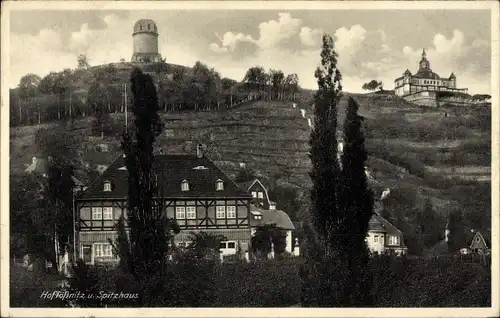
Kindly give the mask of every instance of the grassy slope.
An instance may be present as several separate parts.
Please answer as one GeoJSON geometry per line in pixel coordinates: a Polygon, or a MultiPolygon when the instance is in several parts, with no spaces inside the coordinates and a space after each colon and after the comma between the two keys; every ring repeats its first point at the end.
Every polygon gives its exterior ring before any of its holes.
{"type": "MultiPolygon", "coordinates": [[[[458,175],[468,171],[475,176],[489,176],[490,141],[489,128],[477,123],[479,117],[484,116],[484,110],[473,110],[466,113],[462,110],[439,110],[416,107],[396,97],[379,94],[347,94],[341,100],[339,111],[339,124],[342,125],[348,95],[355,97],[360,103],[360,113],[366,117],[367,131],[367,147],[370,153],[368,167],[377,180],[390,187],[405,187],[416,191],[419,203],[429,196],[437,207],[443,207],[451,203],[457,203],[454,197],[429,180],[430,173],[458,175]],[[482,143],[481,151],[470,152],[471,142],[482,143]],[[443,127],[451,127],[447,133],[443,127]]],[[[272,101],[259,101],[221,112],[193,112],[178,114],[163,114],[167,128],[160,137],[158,145],[166,152],[193,152],[198,141],[208,145],[207,154],[230,174],[235,173],[241,161],[267,178],[286,170],[291,171],[291,177],[280,179],[306,190],[310,184],[308,173],[310,166],[308,155],[309,128],[306,119],[301,118],[300,109],[293,109],[290,102],[272,101]]],[[[37,151],[34,142],[34,136],[37,126],[11,128],[11,168],[13,173],[21,172],[37,151]]],[[[87,136],[90,118],[75,121],[75,133],[87,136]]],[[[117,156],[120,152],[118,138],[115,138],[113,150],[117,156]]],[[[113,120],[122,123],[124,118],[122,114],[112,114],[113,120]]]]}

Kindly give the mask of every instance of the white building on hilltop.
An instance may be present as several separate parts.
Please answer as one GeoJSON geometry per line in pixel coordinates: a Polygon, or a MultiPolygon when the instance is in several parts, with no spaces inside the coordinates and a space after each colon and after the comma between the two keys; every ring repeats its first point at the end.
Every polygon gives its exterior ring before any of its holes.
{"type": "Polygon", "coordinates": [[[396,96],[400,96],[407,100],[418,104],[434,106],[437,95],[437,92],[462,93],[468,94],[468,89],[464,88],[460,89],[456,87],[456,77],[452,72],[448,78],[442,78],[430,68],[430,62],[427,60],[425,48],[422,53],[422,57],[419,63],[419,69],[414,75],[407,69],[402,76],[395,79],[395,87],[394,91],[396,96]]]}

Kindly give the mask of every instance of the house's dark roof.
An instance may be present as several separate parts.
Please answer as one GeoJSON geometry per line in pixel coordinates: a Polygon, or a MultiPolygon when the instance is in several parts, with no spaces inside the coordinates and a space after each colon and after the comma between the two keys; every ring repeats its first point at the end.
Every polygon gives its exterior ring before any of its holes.
{"type": "Polygon", "coordinates": [[[80,186],[85,186],[85,184],[77,178],[74,176],[71,177],[74,183],[74,185],[79,187],[80,186]]]}
{"type": "Polygon", "coordinates": [[[252,205],[250,211],[251,209],[250,226],[254,227],[266,225],[276,224],[277,227],[288,230],[294,230],[295,228],[294,224],[291,221],[288,215],[284,211],[278,210],[267,210],[256,207],[252,205]],[[253,216],[256,215],[262,215],[262,219],[257,220],[253,216]]]}
{"type": "Polygon", "coordinates": [[[372,231],[379,231],[384,232],[390,235],[402,235],[402,232],[389,222],[377,213],[375,212],[371,218],[369,222],[369,230],[372,231]]]}
{"type": "Polygon", "coordinates": [[[472,238],[468,240],[468,245],[469,247],[473,245],[472,244],[476,236],[479,235],[481,236],[486,244],[487,248],[491,249],[491,233],[487,231],[483,232],[482,232],[476,231],[478,232],[473,233],[472,238]]]}
{"type": "MultiPolygon", "coordinates": [[[[240,188],[222,171],[207,157],[198,158],[196,155],[172,155],[155,155],[154,167],[158,177],[158,182],[163,191],[163,197],[180,198],[198,197],[221,198],[251,198],[251,196],[240,188]],[[216,191],[216,181],[219,179],[224,182],[224,190],[220,191],[216,191]],[[184,179],[189,182],[189,191],[181,191],[181,183],[184,179]],[[192,169],[196,167],[203,167],[208,169],[192,169]]],[[[89,187],[83,194],[81,199],[125,198],[128,196],[128,172],[125,168],[125,161],[123,156],[119,156],[89,187]],[[103,185],[105,181],[110,181],[112,185],[112,191],[106,192],[103,191],[103,185]]]]}
{"type": "Polygon", "coordinates": [[[83,155],[83,156],[82,160],[85,162],[97,165],[109,165],[109,163],[113,161],[116,157],[116,153],[97,151],[86,151],[83,155]]]}
{"type": "Polygon", "coordinates": [[[416,78],[435,79],[440,79],[440,76],[436,73],[435,73],[428,69],[420,69],[417,73],[412,76],[416,78]]]}
{"type": "Polygon", "coordinates": [[[245,182],[239,183],[236,184],[240,187],[240,188],[246,192],[248,191],[250,186],[256,181],[254,180],[245,182]]]}

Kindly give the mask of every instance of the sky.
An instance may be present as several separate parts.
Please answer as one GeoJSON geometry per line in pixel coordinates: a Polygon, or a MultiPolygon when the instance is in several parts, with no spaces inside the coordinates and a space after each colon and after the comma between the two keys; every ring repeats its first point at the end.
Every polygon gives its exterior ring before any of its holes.
{"type": "Polygon", "coordinates": [[[222,76],[242,80],[247,69],[253,66],[262,66],[266,69],[280,69],[286,74],[297,73],[301,87],[312,89],[317,88],[314,72],[320,61],[321,36],[326,32],[334,38],[345,92],[362,92],[361,85],[373,79],[383,81],[385,89],[394,89],[394,80],[408,68],[413,74],[417,71],[422,49],[425,48],[433,71],[446,78],[454,71],[457,78],[457,88],[468,88],[471,94],[491,94],[491,32],[490,11],[484,10],[283,10],[130,10],[108,11],[104,10],[12,11],[10,23],[10,87],[17,86],[21,77],[30,72],[43,77],[52,71],[60,71],[66,68],[76,68],[78,54],[87,54],[91,66],[118,61],[122,58],[130,62],[133,51],[132,32],[135,21],[142,18],[154,19],[159,29],[159,52],[170,63],[191,66],[200,61],[220,72],[222,76]]]}

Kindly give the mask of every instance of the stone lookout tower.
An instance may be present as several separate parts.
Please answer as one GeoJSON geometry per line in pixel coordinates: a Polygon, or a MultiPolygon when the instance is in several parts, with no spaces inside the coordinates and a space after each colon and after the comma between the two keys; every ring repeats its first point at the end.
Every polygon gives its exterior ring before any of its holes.
{"type": "Polygon", "coordinates": [[[146,63],[161,62],[161,56],[158,52],[158,29],[156,24],[153,20],[147,19],[141,19],[136,22],[134,26],[133,37],[134,48],[134,52],[132,57],[131,62],[136,63],[146,63]]]}

